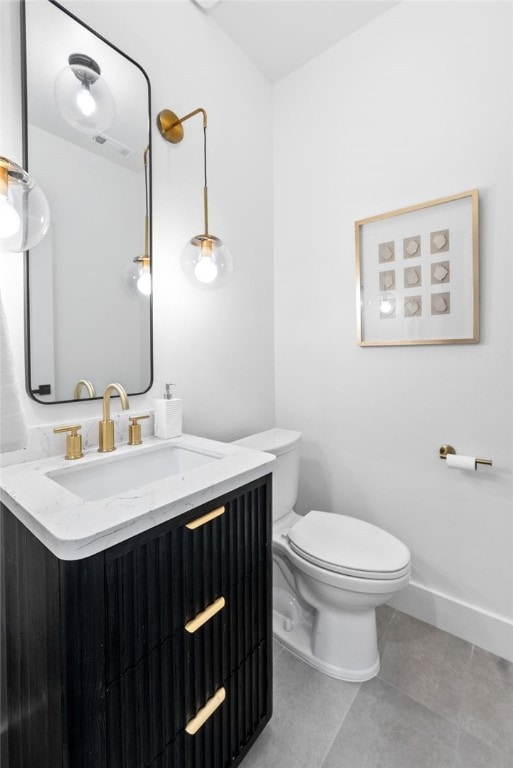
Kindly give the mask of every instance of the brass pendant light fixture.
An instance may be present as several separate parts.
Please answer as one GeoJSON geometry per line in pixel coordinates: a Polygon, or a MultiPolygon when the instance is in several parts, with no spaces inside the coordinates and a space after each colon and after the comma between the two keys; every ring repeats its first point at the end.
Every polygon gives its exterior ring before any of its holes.
{"type": "Polygon", "coordinates": [[[128,266],[128,282],[130,287],[140,299],[150,296],[152,289],[151,260],[149,246],[149,195],[148,172],[148,158],[150,149],[148,145],[144,151],[143,157],[144,167],[145,189],[145,206],[144,229],[144,250],[143,254],[135,257],[128,266]]]}
{"type": "Polygon", "coordinates": [[[182,269],[188,278],[195,286],[207,289],[217,288],[224,284],[229,278],[233,270],[233,260],[230,252],[222,240],[209,232],[206,140],[207,116],[205,109],[199,108],[179,119],[176,114],[170,110],[166,109],[160,112],[157,118],[157,125],[162,136],[165,140],[175,145],[182,141],[184,134],[183,122],[200,113],[203,117],[204,147],[204,183],[203,194],[204,232],[193,237],[186,245],[182,253],[181,260],[182,269]]]}
{"type": "Polygon", "coordinates": [[[63,118],[74,128],[83,133],[91,135],[105,132],[114,123],[115,113],[115,103],[111,92],[106,82],[101,76],[101,69],[97,62],[89,56],[81,53],[73,53],[68,58],[68,65],[58,75],[54,83],[54,95],[59,110],[63,118]]]}
{"type": "Polygon", "coordinates": [[[0,252],[21,252],[32,248],[41,241],[49,228],[50,218],[49,205],[43,192],[34,180],[23,168],[7,158],[0,156],[0,252]]]}

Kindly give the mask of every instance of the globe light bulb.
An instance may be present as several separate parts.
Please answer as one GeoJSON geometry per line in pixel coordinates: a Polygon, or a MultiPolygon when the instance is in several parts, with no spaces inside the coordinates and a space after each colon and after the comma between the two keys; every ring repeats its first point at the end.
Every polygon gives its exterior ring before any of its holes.
{"type": "Polygon", "coordinates": [[[206,234],[194,236],[185,246],[181,255],[181,263],[182,269],[188,280],[197,288],[208,290],[216,289],[225,284],[233,272],[233,260],[229,250],[216,235],[206,234]]]}
{"type": "Polygon", "coordinates": [[[151,276],[148,270],[143,270],[138,278],[136,283],[137,289],[143,296],[149,296],[151,293],[151,276]]]}
{"type": "Polygon", "coordinates": [[[211,258],[202,256],[195,268],[195,277],[202,283],[210,283],[214,281],[217,275],[217,268],[212,262],[211,258]]]}
{"type": "Polygon", "coordinates": [[[57,76],[54,82],[54,94],[57,107],[64,120],[76,130],[86,134],[93,135],[107,131],[114,124],[116,110],[113,96],[105,80],[102,76],[101,69],[98,63],[87,54],[75,53],[68,56],[68,65],[57,76]]]}
{"type": "Polygon", "coordinates": [[[126,279],[129,287],[132,292],[137,298],[143,300],[152,295],[151,259],[148,255],[136,256],[127,266],[126,279]]]}
{"type": "Polygon", "coordinates": [[[84,116],[89,117],[96,111],[96,103],[89,89],[84,86],[80,90],[77,94],[76,99],[77,105],[80,110],[84,116]]]}
{"type": "Polygon", "coordinates": [[[0,194],[0,239],[4,239],[15,235],[19,230],[21,222],[19,215],[8,199],[6,195],[0,194]]]}
{"type": "Polygon", "coordinates": [[[201,244],[201,256],[199,261],[194,268],[194,273],[196,278],[199,282],[207,284],[212,282],[216,279],[218,272],[217,265],[213,262],[212,253],[212,244],[207,240],[203,240],[201,244]]]}

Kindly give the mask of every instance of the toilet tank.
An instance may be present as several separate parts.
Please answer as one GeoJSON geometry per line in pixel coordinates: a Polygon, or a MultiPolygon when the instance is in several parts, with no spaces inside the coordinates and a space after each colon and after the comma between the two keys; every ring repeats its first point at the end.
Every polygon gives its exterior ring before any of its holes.
{"type": "Polygon", "coordinates": [[[237,445],[255,450],[271,453],[276,456],[276,461],[272,464],[273,482],[273,521],[278,520],[293,509],[297,499],[299,472],[299,444],[302,436],[301,432],[276,428],[245,437],[232,442],[237,445]]]}

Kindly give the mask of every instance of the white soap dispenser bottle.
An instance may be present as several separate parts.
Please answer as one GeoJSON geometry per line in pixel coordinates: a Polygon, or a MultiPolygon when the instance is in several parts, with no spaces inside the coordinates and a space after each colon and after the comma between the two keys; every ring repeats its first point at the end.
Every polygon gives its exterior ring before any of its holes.
{"type": "Polygon", "coordinates": [[[155,400],[154,427],[154,433],[157,438],[167,439],[182,436],[182,400],[179,398],[173,398],[171,390],[172,383],[166,383],[163,398],[155,400]]]}

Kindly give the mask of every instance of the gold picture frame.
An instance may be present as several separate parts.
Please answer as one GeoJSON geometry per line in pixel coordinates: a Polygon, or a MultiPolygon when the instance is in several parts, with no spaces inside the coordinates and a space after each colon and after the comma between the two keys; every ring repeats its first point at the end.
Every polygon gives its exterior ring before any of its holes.
{"type": "Polygon", "coordinates": [[[472,190],[355,221],[357,327],[357,342],[361,346],[457,344],[479,343],[479,190],[472,190]]]}

